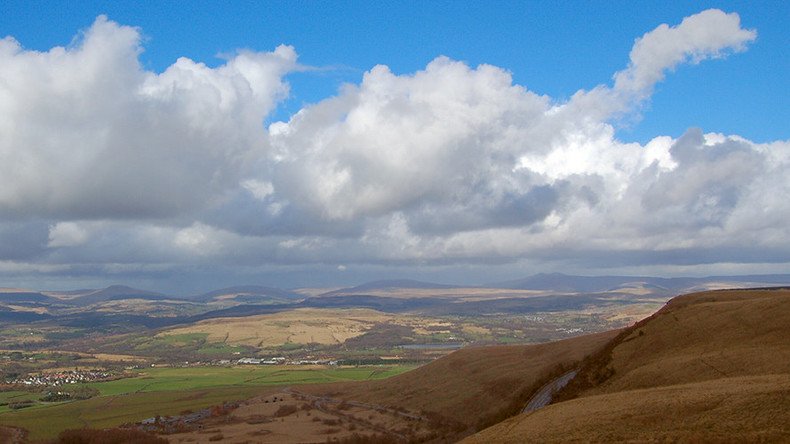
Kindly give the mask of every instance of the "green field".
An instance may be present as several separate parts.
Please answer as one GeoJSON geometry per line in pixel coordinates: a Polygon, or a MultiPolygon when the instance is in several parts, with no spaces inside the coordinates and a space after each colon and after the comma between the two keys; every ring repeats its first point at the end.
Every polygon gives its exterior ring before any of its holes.
{"type": "Polygon", "coordinates": [[[0,392],[0,413],[12,410],[8,406],[9,403],[24,401],[29,400],[37,400],[41,395],[35,392],[21,391],[10,391],[6,392],[0,392]]]}
{"type": "Polygon", "coordinates": [[[102,395],[88,400],[56,403],[41,403],[21,410],[0,412],[0,425],[9,425],[22,427],[28,430],[32,440],[53,438],[64,429],[85,427],[104,428],[137,421],[157,415],[174,415],[186,410],[193,410],[219,404],[225,401],[242,400],[270,391],[274,387],[288,385],[381,379],[411,370],[413,366],[394,366],[368,367],[312,367],[258,366],[230,367],[158,368],[144,369],[138,377],[106,382],[86,384],[99,390],[102,395]]]}
{"type": "Polygon", "coordinates": [[[152,368],[141,371],[142,376],[98,383],[88,384],[98,389],[103,396],[145,392],[202,389],[221,386],[260,386],[302,384],[379,379],[385,378],[413,368],[408,366],[364,367],[311,367],[277,366],[241,366],[235,367],[152,368]]]}

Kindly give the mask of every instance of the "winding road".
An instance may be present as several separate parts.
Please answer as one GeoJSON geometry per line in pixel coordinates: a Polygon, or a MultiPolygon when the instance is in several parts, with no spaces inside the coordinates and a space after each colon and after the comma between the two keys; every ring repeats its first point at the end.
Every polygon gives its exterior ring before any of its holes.
{"type": "Polygon", "coordinates": [[[521,413],[528,413],[546,406],[552,401],[552,396],[570,382],[577,374],[579,370],[571,370],[558,377],[541,387],[530,399],[524,408],[521,413]]]}

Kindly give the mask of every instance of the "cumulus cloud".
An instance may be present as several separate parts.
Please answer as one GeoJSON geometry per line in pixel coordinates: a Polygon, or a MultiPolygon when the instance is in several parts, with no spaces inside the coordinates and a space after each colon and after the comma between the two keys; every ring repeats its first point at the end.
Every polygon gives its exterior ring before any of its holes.
{"type": "Polygon", "coordinates": [[[630,53],[630,62],[628,68],[615,75],[615,90],[639,94],[649,93],[653,86],[664,78],[665,71],[674,69],[678,64],[689,61],[696,64],[705,59],[722,57],[729,51],[742,51],[746,49],[746,45],[756,39],[756,31],[741,28],[739,15],[734,13],[727,14],[720,10],[710,9],[686,18],[678,26],[661,25],[654,30],[637,39],[630,53]]]}
{"type": "Polygon", "coordinates": [[[549,100],[512,84],[510,74],[498,68],[484,65],[474,69],[441,56],[415,75],[396,76],[386,66],[378,66],[366,73],[359,87],[349,87],[340,96],[302,110],[287,123],[277,123],[270,127],[274,157],[274,187],[288,202],[328,221],[373,217],[416,206],[449,205],[466,205],[470,197],[484,195],[486,199],[502,200],[510,189],[530,186],[530,177],[512,172],[515,159],[526,145],[543,143],[551,137],[534,124],[541,122],[549,100]]]}
{"type": "Polygon", "coordinates": [[[490,65],[473,66],[440,56],[415,73],[398,75],[382,64],[367,71],[359,84],[346,85],[334,96],[303,108],[288,120],[263,127],[263,121],[289,93],[285,75],[297,68],[295,49],[283,45],[271,52],[240,52],[215,69],[182,57],[160,74],[144,70],[137,59],[142,49],[139,30],[99,17],[74,46],[42,52],[26,51],[10,37],[0,45],[0,170],[9,184],[0,189],[0,217],[12,234],[20,221],[36,221],[40,229],[29,236],[27,256],[49,264],[120,264],[121,268],[162,269],[219,265],[251,268],[263,264],[326,264],[334,272],[362,264],[441,264],[576,260],[590,264],[655,263],[704,263],[748,250],[742,261],[787,261],[790,180],[790,141],[757,144],[737,136],[705,133],[695,127],[679,137],[660,135],[644,145],[618,141],[611,120],[637,110],[667,73],[682,63],[696,63],[746,49],[757,33],[741,27],[738,15],[711,9],[684,19],[678,26],[662,25],[636,40],[625,68],[614,74],[613,81],[559,102],[514,83],[509,71],[490,65]]]}
{"type": "Polygon", "coordinates": [[[296,66],[296,54],[292,47],[281,46],[271,53],[240,52],[215,69],[183,57],[160,74],[144,70],[137,59],[142,50],[139,29],[117,24],[101,16],[69,48],[57,47],[45,52],[27,51],[10,36],[0,41],[0,169],[5,184],[0,190],[0,214],[22,217],[90,218],[157,218],[178,215],[206,206],[231,188],[237,187],[246,163],[260,155],[266,144],[262,121],[289,91],[282,77],[296,66]]]}

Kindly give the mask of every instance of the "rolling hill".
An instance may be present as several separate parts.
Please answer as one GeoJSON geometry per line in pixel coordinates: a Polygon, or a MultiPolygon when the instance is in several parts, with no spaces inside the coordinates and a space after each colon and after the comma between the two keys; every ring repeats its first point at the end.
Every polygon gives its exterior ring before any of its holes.
{"type": "Polygon", "coordinates": [[[305,298],[303,296],[293,292],[277,288],[252,285],[246,286],[236,286],[216,290],[190,298],[193,300],[203,302],[217,302],[219,301],[256,304],[267,303],[284,303],[305,298]]]}
{"type": "Polygon", "coordinates": [[[27,291],[0,291],[0,303],[13,304],[19,303],[36,304],[55,304],[60,302],[56,299],[45,295],[39,292],[27,291]]]}
{"type": "Polygon", "coordinates": [[[70,300],[69,302],[78,305],[85,306],[97,303],[117,300],[130,299],[159,300],[174,299],[163,294],[155,292],[137,289],[131,287],[120,285],[113,285],[106,288],[79,295],[70,300]]]}
{"type": "Polygon", "coordinates": [[[462,349],[415,370],[385,380],[339,385],[303,387],[305,391],[318,395],[329,395],[338,398],[389,406],[415,412],[421,412],[434,419],[442,434],[448,438],[469,433],[486,425],[495,423],[518,411],[531,393],[545,380],[554,374],[560,373],[607,343],[618,332],[612,331],[543,344],[529,345],[474,347],[462,349]]]}
{"type": "MultiPolygon", "coordinates": [[[[790,442],[790,314],[790,288],[772,289],[707,291],[676,297],[648,318],[623,329],[540,344],[466,347],[408,372],[387,379],[303,385],[280,389],[276,394],[300,405],[289,415],[277,416],[270,397],[248,399],[240,409],[253,416],[213,418],[206,429],[221,430],[227,437],[250,433],[263,434],[277,423],[282,435],[269,437],[276,442],[304,442],[303,438],[287,434],[309,421],[307,411],[338,427],[342,419],[345,433],[356,430],[380,433],[403,440],[409,437],[435,442],[503,443],[546,442],[790,442]],[[574,368],[579,374],[555,396],[555,403],[526,414],[518,414],[541,386],[574,368]]],[[[209,326],[217,331],[200,331],[228,341],[242,343],[260,331],[261,318],[212,320],[170,332],[185,337],[194,333],[188,328],[209,326]]],[[[303,308],[286,314],[307,325],[306,313],[320,314],[330,342],[342,342],[335,335],[343,334],[352,342],[363,329],[364,319],[349,318],[342,332],[327,323],[348,310],[329,311],[303,308]]],[[[321,335],[299,326],[291,334],[300,334],[318,343],[321,335]]],[[[348,368],[371,379],[379,369],[348,368]]],[[[271,335],[282,333],[282,325],[271,323],[271,335]]],[[[358,316],[371,316],[366,310],[355,310],[358,316]]],[[[375,313],[391,320],[393,314],[375,313]]]]}
{"type": "Polygon", "coordinates": [[[790,290],[784,289],[715,291],[692,294],[675,298],[660,311],[621,333],[604,347],[586,358],[577,377],[557,396],[558,402],[545,408],[509,419],[469,438],[468,443],[564,442],[573,441],[606,442],[684,441],[689,442],[774,442],[790,440],[790,298],[790,290]]]}

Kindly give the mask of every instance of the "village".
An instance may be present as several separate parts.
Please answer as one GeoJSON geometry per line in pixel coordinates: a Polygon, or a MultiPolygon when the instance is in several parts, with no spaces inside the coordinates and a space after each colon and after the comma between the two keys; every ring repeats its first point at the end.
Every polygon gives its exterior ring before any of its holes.
{"type": "Polygon", "coordinates": [[[97,370],[71,370],[33,375],[29,375],[23,378],[19,378],[9,381],[10,384],[16,384],[30,386],[60,386],[70,384],[105,381],[117,378],[119,375],[107,371],[97,370]]]}
{"type": "MultiPolygon", "coordinates": [[[[207,361],[186,361],[177,364],[173,363],[169,364],[151,364],[151,367],[190,367],[213,366],[253,365],[286,365],[290,366],[297,365],[339,365],[339,361],[335,359],[331,358],[314,359],[308,356],[306,359],[291,359],[284,357],[261,358],[253,357],[242,357],[238,359],[223,359],[207,361]]],[[[131,366],[125,368],[128,370],[140,369],[140,366],[131,366]]]]}
{"type": "MultiPolygon", "coordinates": [[[[245,357],[235,361],[236,364],[241,365],[337,365],[339,361],[331,359],[303,359],[291,360],[284,357],[264,358],[255,358],[245,357]]],[[[231,361],[227,360],[222,362],[230,363],[231,361]]]]}

